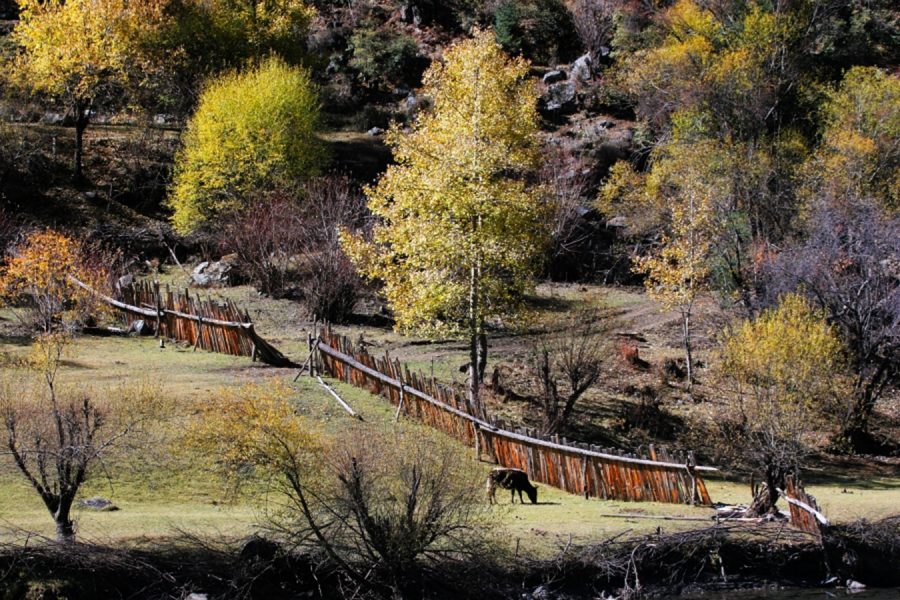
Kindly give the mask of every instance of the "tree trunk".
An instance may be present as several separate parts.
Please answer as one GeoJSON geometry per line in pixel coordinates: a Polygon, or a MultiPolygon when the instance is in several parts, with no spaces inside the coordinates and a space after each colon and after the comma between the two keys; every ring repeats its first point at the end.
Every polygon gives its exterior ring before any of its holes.
{"type": "Polygon", "coordinates": [[[81,180],[83,171],[82,167],[83,159],[83,135],[88,125],[89,119],[89,108],[80,103],[76,103],[74,107],[75,117],[75,144],[73,169],[75,180],[81,180]]]}
{"type": "Polygon", "coordinates": [[[473,265],[470,270],[469,309],[469,344],[470,348],[469,381],[469,397],[470,409],[476,414],[480,416],[481,412],[480,407],[480,397],[479,393],[480,383],[478,375],[479,373],[479,342],[477,318],[478,309],[477,302],[477,280],[476,267],[473,265]]]}
{"type": "Polygon", "coordinates": [[[685,311],[682,315],[683,327],[683,343],[685,352],[686,368],[686,373],[689,391],[692,387],[694,382],[691,337],[690,324],[690,312],[685,311]]]}
{"type": "Polygon", "coordinates": [[[784,487],[784,474],[781,469],[773,466],[766,467],[765,475],[766,480],[760,488],[746,512],[744,516],[751,517],[761,517],[767,514],[775,514],[777,511],[777,503],[779,496],[777,489],[784,487]]]}
{"type": "Polygon", "coordinates": [[[478,379],[480,385],[484,381],[487,363],[488,349],[488,342],[483,319],[480,319],[479,324],[479,331],[478,335],[479,345],[478,368],[478,379]]]}
{"type": "Polygon", "coordinates": [[[65,499],[61,498],[57,509],[53,515],[56,526],[56,537],[58,542],[67,543],[73,542],[75,537],[74,526],[70,515],[71,513],[72,499],[65,499]]]}

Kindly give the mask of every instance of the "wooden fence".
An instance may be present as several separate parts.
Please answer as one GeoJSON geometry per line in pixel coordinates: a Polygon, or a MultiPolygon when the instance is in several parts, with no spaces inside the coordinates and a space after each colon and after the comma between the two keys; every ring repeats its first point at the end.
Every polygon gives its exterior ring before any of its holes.
{"type": "Polygon", "coordinates": [[[70,278],[74,283],[90,291],[103,301],[121,311],[126,322],[130,324],[137,320],[143,320],[151,326],[158,337],[187,342],[197,348],[219,353],[241,356],[248,356],[274,366],[291,367],[296,365],[273,346],[258,335],[248,314],[240,311],[231,300],[219,302],[192,297],[187,290],[175,291],[168,286],[161,288],[158,282],[152,283],[148,281],[138,282],[121,290],[121,300],[102,295],[76,279],[70,278]]]}
{"type": "Polygon", "coordinates": [[[400,411],[450,435],[465,444],[474,447],[478,458],[485,454],[499,465],[522,469],[534,480],[589,498],[711,505],[711,500],[700,473],[716,471],[714,467],[696,466],[691,454],[672,456],[651,446],[644,456],[627,455],[589,445],[571,443],[557,437],[542,439],[525,430],[515,431],[496,419],[483,419],[474,415],[462,393],[456,389],[438,384],[434,379],[413,372],[396,360],[375,358],[362,349],[354,349],[345,337],[327,331],[315,342],[322,368],[333,377],[387,398],[400,411]]]}
{"type": "Polygon", "coordinates": [[[817,504],[815,498],[806,492],[801,482],[794,475],[787,475],[785,483],[785,490],[777,490],[788,503],[791,523],[794,527],[815,535],[821,537],[823,528],[830,524],[817,504]]]}

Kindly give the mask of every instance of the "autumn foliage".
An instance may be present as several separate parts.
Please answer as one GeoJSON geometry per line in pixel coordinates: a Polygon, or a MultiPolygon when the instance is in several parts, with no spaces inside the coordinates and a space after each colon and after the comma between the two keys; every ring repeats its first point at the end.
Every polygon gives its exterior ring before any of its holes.
{"type": "MultiPolygon", "coordinates": [[[[103,289],[105,282],[105,274],[102,268],[89,258],[82,244],[70,237],[52,230],[44,230],[30,234],[21,245],[13,250],[5,266],[0,271],[0,290],[5,303],[25,306],[30,316],[31,324],[44,333],[49,333],[58,327],[71,328],[81,324],[86,317],[98,307],[92,294],[74,283],[74,278],[96,289],[103,289]]],[[[92,258],[100,258],[95,253],[92,258]]]]}

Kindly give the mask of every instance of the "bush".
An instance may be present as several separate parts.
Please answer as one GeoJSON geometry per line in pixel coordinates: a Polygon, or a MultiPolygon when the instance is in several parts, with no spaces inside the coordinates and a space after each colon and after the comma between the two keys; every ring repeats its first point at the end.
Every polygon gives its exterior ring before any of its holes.
{"type": "Polygon", "coordinates": [[[522,55],[536,63],[545,64],[569,60],[575,57],[580,50],[571,15],[560,0],[506,0],[494,10],[494,25],[497,42],[508,52],[522,55]]]}
{"type": "Polygon", "coordinates": [[[249,201],[261,191],[273,190],[316,173],[323,162],[324,151],[315,135],[319,122],[319,98],[307,70],[289,66],[277,58],[270,58],[252,70],[227,74],[213,81],[202,94],[198,108],[188,125],[184,138],[184,146],[176,158],[175,176],[168,204],[174,209],[173,223],[180,232],[191,232],[210,225],[215,219],[247,208],[249,201]]]}
{"type": "Polygon", "coordinates": [[[296,520],[276,523],[276,527],[302,545],[313,538],[309,529],[319,527],[322,537],[316,545],[325,546],[344,572],[384,597],[416,597],[428,579],[443,578],[445,567],[464,561],[475,565],[482,563],[494,553],[487,505],[483,500],[483,478],[468,462],[459,460],[458,450],[448,443],[417,434],[363,435],[331,454],[328,488],[317,494],[308,511],[299,509],[296,520]]]}
{"type": "Polygon", "coordinates": [[[418,85],[427,62],[419,53],[418,45],[415,39],[403,33],[397,33],[383,27],[366,27],[356,31],[350,39],[352,54],[349,65],[359,73],[367,85],[374,87],[388,87],[399,84],[418,85]]]}
{"type": "Polygon", "coordinates": [[[341,227],[355,232],[363,226],[366,212],[362,197],[345,177],[314,178],[298,188],[274,191],[260,195],[244,210],[230,216],[221,230],[220,243],[224,251],[237,254],[241,267],[251,283],[264,293],[277,297],[295,294],[300,297],[310,314],[335,323],[343,322],[352,312],[363,283],[339,244],[338,233],[341,227]]]}

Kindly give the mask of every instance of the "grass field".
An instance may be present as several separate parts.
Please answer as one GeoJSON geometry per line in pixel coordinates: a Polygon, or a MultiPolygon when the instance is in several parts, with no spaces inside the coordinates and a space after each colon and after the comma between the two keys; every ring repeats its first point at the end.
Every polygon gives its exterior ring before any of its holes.
{"type": "MultiPolygon", "coordinates": [[[[82,497],[101,496],[111,499],[121,510],[113,512],[77,511],[77,531],[83,539],[120,543],[133,539],[175,536],[182,532],[215,537],[241,537],[253,531],[260,519],[261,500],[252,494],[229,496],[218,479],[173,449],[194,401],[213,397],[220,388],[254,382],[265,384],[281,381],[290,385],[290,402],[324,434],[337,440],[357,435],[365,428],[388,432],[395,427],[415,429],[418,435],[436,435],[413,423],[393,424],[393,409],[380,398],[341,383],[334,384],[342,396],[364,417],[364,423],[349,417],[330,396],[307,376],[292,384],[295,372],[252,363],[249,359],[206,353],[170,343],[162,350],[154,339],[81,337],[70,350],[59,377],[65,384],[85,386],[99,392],[111,385],[152,382],[179,407],[165,425],[166,435],[160,445],[108,466],[110,478],[98,477],[83,488],[82,497]]],[[[511,541],[518,540],[523,551],[548,553],[568,543],[605,539],[623,532],[637,533],[705,526],[702,521],[666,521],[619,517],[627,515],[672,515],[711,517],[711,509],[671,505],[587,500],[541,485],[539,505],[510,506],[505,492],[499,495],[503,504],[493,509],[511,541]]],[[[808,487],[830,518],[840,521],[862,518],[875,519],[900,512],[900,473],[891,467],[809,474],[808,487]]],[[[22,539],[30,534],[51,535],[52,523],[37,496],[5,459],[0,464],[0,540],[22,539]]],[[[234,288],[224,292],[249,308],[261,334],[290,356],[302,357],[306,345],[305,332],[309,327],[295,303],[261,299],[246,288],[234,288]]],[[[461,360],[465,350],[457,343],[418,345],[387,330],[357,327],[342,330],[355,339],[361,334],[379,351],[385,349],[428,372],[433,359],[437,376],[447,381],[459,376],[455,361],[461,360]]],[[[586,293],[565,289],[553,292],[567,309],[574,305],[602,306],[621,311],[642,311],[639,294],[623,291],[586,293]]],[[[9,311],[0,311],[3,334],[0,344],[6,370],[29,351],[27,339],[15,335],[15,319],[9,311]]],[[[750,496],[745,482],[721,478],[707,481],[714,501],[728,503],[746,502],[750,496]]],[[[516,335],[497,342],[497,356],[516,354],[516,335]]],[[[471,450],[459,447],[460,460],[471,460],[471,450]]],[[[485,474],[492,465],[481,464],[485,474]]]]}

